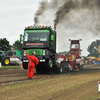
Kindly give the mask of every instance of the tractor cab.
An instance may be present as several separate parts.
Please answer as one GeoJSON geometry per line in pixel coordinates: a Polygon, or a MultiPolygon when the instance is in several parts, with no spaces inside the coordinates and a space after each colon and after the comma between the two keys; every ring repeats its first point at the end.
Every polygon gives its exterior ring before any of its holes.
{"type": "Polygon", "coordinates": [[[70,54],[75,56],[76,57],[80,57],[81,52],[80,47],[80,42],[78,42],[82,40],[81,39],[79,40],[72,40],[69,39],[70,42],[71,40],[70,46],[70,54]]]}

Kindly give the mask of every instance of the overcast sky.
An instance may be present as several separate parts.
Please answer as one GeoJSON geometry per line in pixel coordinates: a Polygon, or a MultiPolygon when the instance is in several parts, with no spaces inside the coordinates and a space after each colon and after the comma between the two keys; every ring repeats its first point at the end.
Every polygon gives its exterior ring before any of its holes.
{"type": "Polygon", "coordinates": [[[23,33],[24,28],[29,25],[33,25],[33,17],[35,12],[36,12],[39,0],[0,0],[0,38],[8,38],[6,39],[10,41],[10,44],[13,44],[15,40],[19,40],[19,35],[23,33]]]}
{"type": "MultiPolygon", "coordinates": [[[[0,38],[7,38],[8,42],[9,40],[11,45],[17,40],[19,40],[20,33],[21,34],[23,34],[23,31],[26,26],[33,25],[34,23],[33,19],[36,11],[37,11],[39,4],[39,2],[42,0],[0,0],[0,38]]],[[[61,30],[66,29],[61,26],[63,25],[59,25],[57,26],[61,27],[57,34],[57,52],[64,51],[68,51],[70,43],[69,43],[68,39],[82,39],[81,44],[81,49],[83,50],[82,52],[82,56],[86,56],[88,54],[87,49],[88,45],[92,44],[90,43],[92,42],[96,40],[96,39],[100,39],[100,36],[93,36],[90,31],[86,30],[85,28],[81,28],[79,29],[81,30],[76,29],[75,24],[76,21],[74,20],[70,20],[74,22],[74,23],[71,28],[70,26],[67,27],[65,32],[70,34],[72,33],[72,35],[67,35],[64,33],[60,34],[61,30]],[[73,34],[73,32],[77,33],[81,33],[79,34],[77,35],[73,34]],[[81,34],[82,31],[85,35],[81,35],[81,34]],[[63,41],[63,42],[60,41],[64,40],[63,41]]],[[[48,25],[48,20],[49,22],[49,24],[51,24],[49,18],[50,17],[55,16],[51,14],[50,15],[46,20],[44,23],[44,25],[48,25]]],[[[79,25],[79,27],[81,27],[80,24],[81,23],[82,27],[83,27],[87,24],[82,24],[85,22],[80,20],[79,25]]],[[[79,14],[80,13],[76,12],[74,17],[79,18],[79,14]]],[[[74,15],[72,14],[74,13],[70,14],[70,15],[74,15]]],[[[49,25],[49,26],[53,26],[53,25],[49,25]]],[[[85,12],[84,10],[82,13],[85,12]]],[[[67,16],[69,17],[71,16],[67,16]]],[[[43,24],[43,22],[41,23],[43,24]]],[[[92,24],[91,22],[90,24],[92,24]]]]}

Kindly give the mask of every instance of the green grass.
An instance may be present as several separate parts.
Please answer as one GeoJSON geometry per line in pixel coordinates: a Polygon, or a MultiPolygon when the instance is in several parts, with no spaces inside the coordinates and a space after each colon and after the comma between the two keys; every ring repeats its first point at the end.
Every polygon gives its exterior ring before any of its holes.
{"type": "Polygon", "coordinates": [[[1,67],[0,68],[0,69],[4,69],[15,68],[20,68],[22,66],[3,66],[1,67]]]}

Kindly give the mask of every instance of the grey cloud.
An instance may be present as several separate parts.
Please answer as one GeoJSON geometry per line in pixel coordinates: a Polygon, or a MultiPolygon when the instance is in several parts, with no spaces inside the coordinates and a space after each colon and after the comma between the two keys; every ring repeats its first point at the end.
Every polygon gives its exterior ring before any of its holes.
{"type": "Polygon", "coordinates": [[[87,51],[86,50],[87,46],[88,48],[89,42],[90,44],[93,38],[93,41],[99,36],[100,28],[99,29],[100,23],[100,0],[50,0],[50,2],[48,4],[48,8],[43,11],[41,15],[38,16],[38,20],[39,19],[37,24],[39,24],[43,23],[47,25],[51,26],[55,28],[57,32],[57,50],[64,51],[64,44],[66,44],[67,49],[69,45],[68,38],[73,39],[78,39],[82,38],[85,42],[87,39],[87,44],[85,43],[83,47],[86,47],[83,51],[87,51]],[[43,20],[43,16],[45,16],[44,18],[43,20]]]}

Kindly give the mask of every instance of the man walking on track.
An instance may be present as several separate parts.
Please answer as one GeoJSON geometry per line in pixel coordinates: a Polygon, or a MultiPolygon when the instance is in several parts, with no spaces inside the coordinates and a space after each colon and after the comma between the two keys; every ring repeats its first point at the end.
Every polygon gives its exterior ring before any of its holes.
{"type": "Polygon", "coordinates": [[[29,80],[30,78],[30,81],[33,77],[34,72],[35,64],[38,65],[39,61],[34,55],[35,55],[35,54],[33,51],[31,56],[29,56],[26,51],[26,56],[28,59],[28,63],[29,61],[28,66],[28,74],[27,75],[29,80]]]}

